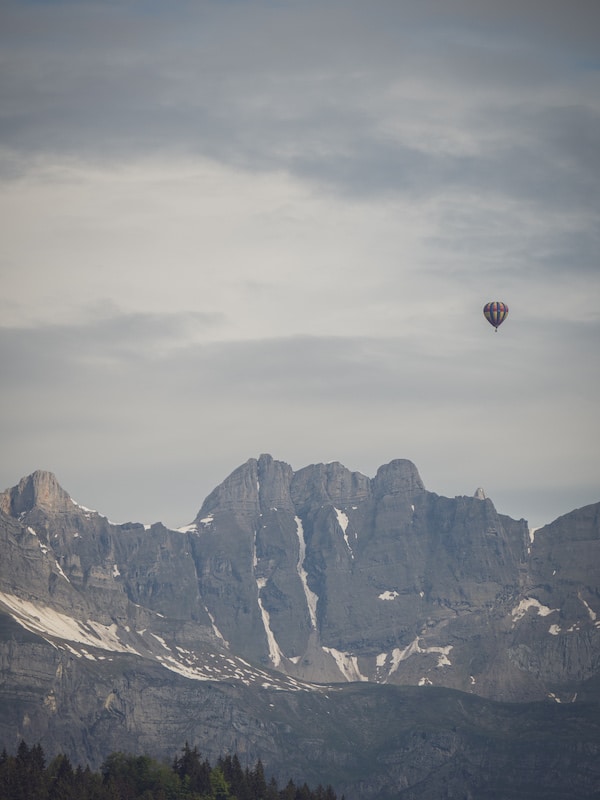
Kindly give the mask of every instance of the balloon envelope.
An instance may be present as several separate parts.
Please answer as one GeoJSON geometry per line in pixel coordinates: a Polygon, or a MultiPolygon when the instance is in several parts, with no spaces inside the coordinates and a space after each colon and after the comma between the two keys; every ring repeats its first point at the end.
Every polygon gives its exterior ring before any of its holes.
{"type": "Polygon", "coordinates": [[[508,314],[509,309],[505,303],[498,301],[493,301],[487,303],[484,307],[483,312],[487,320],[497,330],[498,326],[503,322],[508,314]]]}

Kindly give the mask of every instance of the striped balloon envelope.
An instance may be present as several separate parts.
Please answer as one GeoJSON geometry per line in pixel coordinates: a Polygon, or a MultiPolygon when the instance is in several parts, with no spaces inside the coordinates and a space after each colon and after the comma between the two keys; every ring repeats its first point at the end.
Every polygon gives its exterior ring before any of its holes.
{"type": "Polygon", "coordinates": [[[494,326],[496,333],[498,328],[506,318],[509,310],[507,305],[503,302],[497,301],[493,301],[486,304],[483,309],[483,313],[490,324],[494,326]]]}

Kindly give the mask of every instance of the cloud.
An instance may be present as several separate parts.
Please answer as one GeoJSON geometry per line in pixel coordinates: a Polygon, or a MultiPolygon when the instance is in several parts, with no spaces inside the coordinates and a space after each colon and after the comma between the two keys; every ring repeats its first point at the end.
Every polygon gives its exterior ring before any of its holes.
{"type": "Polygon", "coordinates": [[[205,333],[219,323],[220,315],[215,313],[183,312],[178,314],[136,313],[120,312],[109,305],[109,309],[89,308],[87,322],[79,324],[45,325],[34,327],[0,329],[0,340],[3,346],[3,359],[8,371],[7,377],[12,378],[11,369],[22,374],[27,370],[35,377],[43,370],[49,375],[78,366],[94,369],[98,363],[121,365],[129,368],[136,360],[149,364],[169,357],[172,352],[201,340],[205,333]]]}
{"type": "Polygon", "coordinates": [[[295,466],[333,458],[368,474],[394,456],[414,459],[429,488],[440,493],[472,493],[479,484],[519,517],[529,486],[535,515],[544,516],[552,499],[595,497],[598,375],[598,146],[599,136],[597,3],[529,3],[428,2],[308,3],[2,3],[0,119],[1,317],[0,346],[7,410],[2,424],[6,486],[37,467],[50,468],[87,505],[97,504],[91,485],[114,506],[105,512],[188,522],[214,484],[250,456],[268,452],[295,466]],[[481,319],[482,304],[496,298],[509,302],[510,318],[497,335],[481,319]]]}
{"type": "MultiPolygon", "coordinates": [[[[509,125],[517,121],[511,112],[536,98],[537,102],[554,102],[570,90],[577,105],[582,69],[581,50],[562,50],[560,58],[540,45],[539,34],[544,28],[524,6],[522,15],[490,9],[476,11],[466,3],[425,6],[376,4],[367,12],[358,4],[233,5],[203,3],[141,14],[128,4],[57,4],[49,6],[7,5],[4,13],[7,72],[4,81],[3,125],[6,140],[18,149],[118,157],[147,152],[184,151],[260,168],[280,168],[300,150],[326,154],[341,151],[353,156],[371,142],[376,152],[378,132],[400,130],[401,138],[411,134],[411,119],[419,118],[417,136],[430,120],[430,138],[401,142],[406,147],[428,144],[436,149],[465,136],[458,128],[476,105],[505,113],[509,125]],[[511,19],[526,26],[518,37],[513,27],[498,30],[498,22],[511,19]],[[577,64],[565,85],[564,52],[577,64]]],[[[577,14],[564,14],[560,22],[564,27],[577,14]]],[[[544,15],[546,27],[553,15],[544,15]]]]}

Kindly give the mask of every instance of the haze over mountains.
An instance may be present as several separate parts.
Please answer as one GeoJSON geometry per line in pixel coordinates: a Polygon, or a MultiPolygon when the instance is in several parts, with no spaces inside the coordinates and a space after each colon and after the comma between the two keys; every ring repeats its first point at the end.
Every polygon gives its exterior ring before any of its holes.
{"type": "Polygon", "coordinates": [[[96,766],[114,748],[170,757],[188,740],[211,758],[233,751],[280,774],[333,785],[349,797],[441,797],[452,791],[514,791],[516,796],[591,797],[600,790],[600,725],[598,713],[600,658],[600,503],[573,511],[533,534],[525,522],[502,515],[481,489],[472,496],[445,498],[425,489],[414,463],[399,459],[383,465],[372,479],[336,463],[312,465],[295,472],[290,466],[265,454],[240,466],[206,498],[192,524],[176,532],[161,525],[113,524],[99,513],[76,505],[51,472],[35,472],[0,495],[0,651],[2,662],[0,744],[12,750],[21,736],[96,766]],[[543,744],[530,759],[520,760],[523,730],[543,744]]]}

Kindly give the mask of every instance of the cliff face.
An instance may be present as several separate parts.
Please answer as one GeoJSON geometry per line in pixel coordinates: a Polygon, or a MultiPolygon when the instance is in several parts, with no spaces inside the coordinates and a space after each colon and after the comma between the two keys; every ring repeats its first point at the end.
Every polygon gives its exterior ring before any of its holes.
{"type": "Polygon", "coordinates": [[[372,480],[337,463],[312,465],[296,472],[266,454],[239,467],[206,498],[193,524],[183,531],[171,531],[158,524],[148,529],[139,524],[111,525],[105,517],[75,504],[50,473],[36,472],[0,496],[2,549],[0,572],[2,592],[77,618],[119,627],[121,639],[135,649],[141,646],[134,632],[142,628],[192,651],[200,642],[215,643],[249,661],[298,679],[320,682],[356,680],[382,683],[448,686],[495,699],[526,700],[562,694],[595,673],[600,650],[598,644],[599,526],[597,505],[570,513],[530,537],[525,523],[501,515],[480,490],[474,497],[444,498],[426,490],[413,463],[400,459],[381,467],[372,480]]]}
{"type": "MultiPolygon", "coordinates": [[[[240,466],[207,497],[192,525],[179,531],[136,524],[112,525],[104,516],[75,504],[50,472],[36,472],[0,495],[0,694],[6,713],[0,721],[0,735],[7,746],[20,737],[53,741],[79,758],[96,763],[112,749],[143,750],[161,755],[193,739],[208,756],[234,750],[276,765],[298,747],[310,762],[310,731],[298,731],[298,714],[332,713],[342,726],[363,724],[344,717],[348,694],[331,683],[361,686],[361,712],[350,702],[347,714],[370,719],[370,692],[404,692],[406,686],[457,689],[472,696],[473,701],[559,701],[575,710],[582,697],[595,699],[600,663],[600,504],[573,511],[530,537],[526,523],[499,514],[480,489],[473,497],[444,498],[426,490],[413,463],[396,459],[369,478],[335,463],[313,465],[297,471],[265,454],[240,466]]],[[[449,733],[456,758],[466,744],[449,733]]],[[[382,724],[379,710],[368,724],[382,724]]]]}
{"type": "Polygon", "coordinates": [[[497,514],[491,500],[472,497],[442,498],[426,490],[413,463],[400,459],[380,468],[372,480],[335,463],[314,465],[296,472],[266,456],[245,463],[207,498],[194,523],[193,551],[203,597],[225,639],[251,660],[268,664],[298,678],[321,682],[345,680],[443,685],[505,699],[546,696],[546,687],[510,664],[503,632],[511,632],[513,608],[518,604],[527,562],[528,533],[526,524],[497,514]]]}

